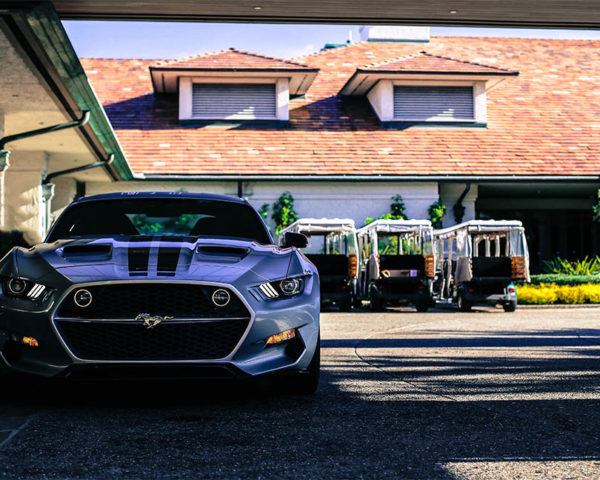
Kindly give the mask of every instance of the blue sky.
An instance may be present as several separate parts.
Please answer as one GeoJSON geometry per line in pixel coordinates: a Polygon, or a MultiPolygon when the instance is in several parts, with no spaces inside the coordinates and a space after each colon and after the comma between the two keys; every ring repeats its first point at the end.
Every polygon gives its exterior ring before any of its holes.
{"type": "MultiPolygon", "coordinates": [[[[79,56],[84,57],[141,58],[175,58],[234,47],[240,49],[282,58],[292,58],[318,51],[327,43],[345,43],[351,30],[354,39],[359,40],[358,26],[346,25],[274,25],[252,24],[138,22],[65,21],[64,25],[79,56]]],[[[434,27],[430,30],[432,35],[480,36],[503,36],[527,38],[571,38],[600,39],[600,31],[478,28],[434,27]]]]}

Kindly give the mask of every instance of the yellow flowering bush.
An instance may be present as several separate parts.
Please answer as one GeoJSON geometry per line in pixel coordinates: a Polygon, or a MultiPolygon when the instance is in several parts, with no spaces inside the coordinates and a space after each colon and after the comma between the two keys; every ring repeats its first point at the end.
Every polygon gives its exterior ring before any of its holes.
{"type": "Polygon", "coordinates": [[[592,283],[572,286],[566,285],[544,284],[532,285],[531,284],[521,285],[517,287],[518,301],[523,304],[573,304],[600,303],[600,284],[590,284],[592,283]]]}

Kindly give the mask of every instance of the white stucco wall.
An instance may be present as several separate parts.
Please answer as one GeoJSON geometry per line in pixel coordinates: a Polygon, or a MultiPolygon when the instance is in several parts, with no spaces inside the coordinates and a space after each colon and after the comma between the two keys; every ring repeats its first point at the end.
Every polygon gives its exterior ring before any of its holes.
{"type": "MultiPolygon", "coordinates": [[[[362,226],[366,217],[376,217],[389,212],[392,196],[401,194],[405,203],[407,216],[411,218],[427,218],[427,209],[438,197],[438,188],[435,182],[402,183],[394,182],[244,182],[244,195],[257,210],[265,203],[272,205],[284,191],[291,191],[295,201],[295,209],[301,217],[337,217],[352,218],[358,226],[362,226]]],[[[184,190],[190,192],[201,192],[237,195],[237,182],[117,182],[115,183],[88,183],[86,187],[86,195],[120,191],[147,191],[184,190]]]]}
{"type": "MultiPolygon", "coordinates": [[[[449,227],[456,224],[454,217],[453,207],[465,189],[466,184],[462,183],[446,183],[444,184],[440,184],[440,196],[442,201],[446,206],[446,213],[443,222],[443,227],[449,227]]],[[[478,194],[478,187],[476,184],[472,184],[469,192],[465,197],[462,203],[465,208],[465,213],[462,221],[466,221],[475,219],[475,204],[478,194]]]]}
{"type": "Polygon", "coordinates": [[[76,193],[76,181],[74,178],[66,177],[57,177],[53,181],[55,188],[54,196],[51,201],[50,220],[52,224],[56,219],[64,209],[67,206],[74,200],[76,193]]]}
{"type": "Polygon", "coordinates": [[[41,178],[47,168],[47,155],[43,152],[13,151],[10,158],[10,166],[5,173],[4,189],[5,213],[5,230],[11,230],[15,229],[22,231],[29,242],[33,243],[41,241],[44,234],[45,220],[44,222],[45,208],[42,201],[41,178]]]}

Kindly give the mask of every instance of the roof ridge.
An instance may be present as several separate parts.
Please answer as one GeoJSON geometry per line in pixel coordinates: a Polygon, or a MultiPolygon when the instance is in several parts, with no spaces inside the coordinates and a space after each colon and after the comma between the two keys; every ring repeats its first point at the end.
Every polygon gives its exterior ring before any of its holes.
{"type": "Polygon", "coordinates": [[[292,60],[278,58],[261,54],[235,49],[237,48],[229,48],[229,51],[234,51],[234,52],[246,55],[269,60],[281,61],[289,64],[295,66],[305,67],[310,68],[307,64],[303,64],[296,62],[292,60]]]}
{"type": "Polygon", "coordinates": [[[423,51],[400,56],[391,58],[386,60],[372,63],[363,65],[361,68],[371,68],[376,67],[383,66],[387,64],[393,63],[410,59],[421,55],[426,52],[423,51]]]}
{"type": "Polygon", "coordinates": [[[425,51],[421,51],[420,53],[428,56],[462,63],[464,64],[480,66],[480,67],[489,68],[500,70],[508,72],[511,72],[512,70],[501,67],[492,66],[477,62],[470,61],[448,57],[441,55],[432,54],[425,51]]]}
{"type": "Polygon", "coordinates": [[[157,65],[159,64],[162,66],[181,62],[208,56],[213,55],[224,53],[231,49],[222,49],[217,51],[201,53],[187,56],[175,59],[169,59],[162,62],[158,62],[157,65]]]}
{"type": "Polygon", "coordinates": [[[291,66],[299,67],[310,68],[308,65],[288,60],[246,51],[240,50],[233,47],[229,48],[210,52],[201,53],[180,58],[160,61],[155,64],[157,66],[164,66],[187,62],[198,59],[227,53],[228,52],[233,52],[242,55],[285,63],[291,66]]]}
{"type": "Polygon", "coordinates": [[[506,68],[493,66],[471,61],[454,58],[430,53],[424,50],[412,54],[396,57],[380,62],[378,62],[364,65],[358,69],[378,68],[393,63],[402,62],[409,59],[424,56],[441,59],[454,62],[486,68],[503,71],[508,73],[515,71],[506,68]]]}

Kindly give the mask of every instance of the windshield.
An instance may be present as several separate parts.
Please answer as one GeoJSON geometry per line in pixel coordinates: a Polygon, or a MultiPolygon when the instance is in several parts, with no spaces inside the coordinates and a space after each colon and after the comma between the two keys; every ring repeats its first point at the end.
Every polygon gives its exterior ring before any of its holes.
{"type": "Polygon", "coordinates": [[[356,240],[354,232],[325,232],[309,233],[305,231],[303,232],[308,237],[308,243],[307,247],[302,249],[304,253],[309,254],[346,255],[356,254],[356,240]]]}
{"type": "Polygon", "coordinates": [[[398,233],[387,233],[377,232],[377,245],[379,255],[414,255],[431,254],[431,236],[428,231],[421,234],[417,231],[410,231],[398,233]]]}
{"type": "Polygon", "coordinates": [[[264,224],[254,209],[246,204],[215,200],[203,200],[184,198],[137,198],[135,199],[113,199],[75,204],[67,209],[58,220],[48,237],[47,242],[52,242],[62,238],[86,236],[115,236],[119,235],[170,236],[230,237],[252,240],[265,244],[271,243],[264,224]]]}

